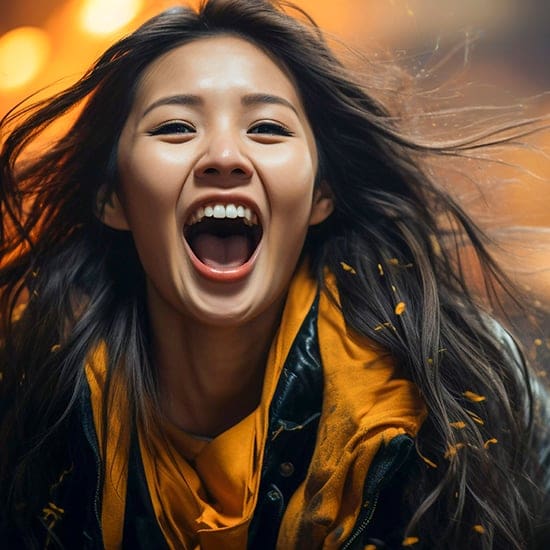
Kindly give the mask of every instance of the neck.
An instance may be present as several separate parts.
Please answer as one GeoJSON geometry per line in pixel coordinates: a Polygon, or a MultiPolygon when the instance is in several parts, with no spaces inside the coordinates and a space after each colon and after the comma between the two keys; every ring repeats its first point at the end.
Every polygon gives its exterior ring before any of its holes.
{"type": "Polygon", "coordinates": [[[184,316],[163,304],[153,304],[150,298],[149,305],[153,337],[155,365],[159,374],[159,383],[163,413],[173,424],[192,434],[214,437],[237,423],[252,412],[258,405],[261,399],[265,367],[270,347],[279,323],[282,309],[282,300],[275,304],[258,319],[238,326],[212,326],[184,316]]]}

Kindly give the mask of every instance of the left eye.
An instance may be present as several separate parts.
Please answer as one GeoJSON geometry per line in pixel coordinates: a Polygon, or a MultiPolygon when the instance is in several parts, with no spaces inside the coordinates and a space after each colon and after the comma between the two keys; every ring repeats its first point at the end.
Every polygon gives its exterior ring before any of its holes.
{"type": "Polygon", "coordinates": [[[254,126],[248,130],[248,134],[261,134],[274,135],[287,136],[291,136],[294,134],[289,130],[280,124],[269,122],[263,122],[254,126]]]}
{"type": "Polygon", "coordinates": [[[189,124],[177,121],[165,123],[155,128],[148,133],[153,136],[157,135],[178,134],[187,134],[196,132],[195,128],[189,124]]]}

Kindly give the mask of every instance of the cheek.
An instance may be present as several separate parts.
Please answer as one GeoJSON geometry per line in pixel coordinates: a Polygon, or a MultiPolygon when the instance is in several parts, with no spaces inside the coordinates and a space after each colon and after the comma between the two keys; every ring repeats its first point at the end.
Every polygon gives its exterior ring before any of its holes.
{"type": "Polygon", "coordinates": [[[270,198],[272,214],[280,213],[286,217],[299,216],[293,221],[297,222],[310,214],[315,177],[316,163],[307,149],[284,151],[265,162],[264,167],[266,190],[270,198]]]}
{"type": "Polygon", "coordinates": [[[119,171],[122,195],[131,216],[133,211],[174,209],[181,191],[182,185],[185,180],[187,163],[184,155],[177,154],[174,147],[172,150],[159,148],[143,148],[134,150],[131,154],[122,156],[119,161],[119,171]]]}

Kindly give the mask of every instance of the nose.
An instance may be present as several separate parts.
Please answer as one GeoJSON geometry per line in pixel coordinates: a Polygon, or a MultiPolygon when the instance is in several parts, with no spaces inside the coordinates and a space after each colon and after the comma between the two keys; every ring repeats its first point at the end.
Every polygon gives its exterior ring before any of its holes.
{"type": "Polygon", "coordinates": [[[219,132],[207,142],[207,147],[204,153],[196,164],[194,172],[195,178],[199,181],[214,183],[218,185],[229,185],[241,184],[247,181],[251,178],[253,171],[251,160],[242,152],[238,137],[228,132],[219,132]]]}

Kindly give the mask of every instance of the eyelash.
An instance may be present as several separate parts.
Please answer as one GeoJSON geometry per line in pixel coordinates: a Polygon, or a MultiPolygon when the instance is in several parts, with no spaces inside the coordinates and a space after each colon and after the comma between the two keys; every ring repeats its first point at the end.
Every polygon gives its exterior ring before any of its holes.
{"type": "Polygon", "coordinates": [[[279,135],[282,136],[293,136],[294,134],[289,130],[285,127],[279,124],[271,122],[261,122],[248,130],[248,133],[255,134],[279,135]],[[263,131],[255,132],[255,130],[263,129],[268,131],[263,131]]]}
{"type": "Polygon", "coordinates": [[[177,121],[167,122],[148,132],[152,136],[160,135],[177,134],[188,134],[196,132],[195,128],[189,124],[177,121]]]}

